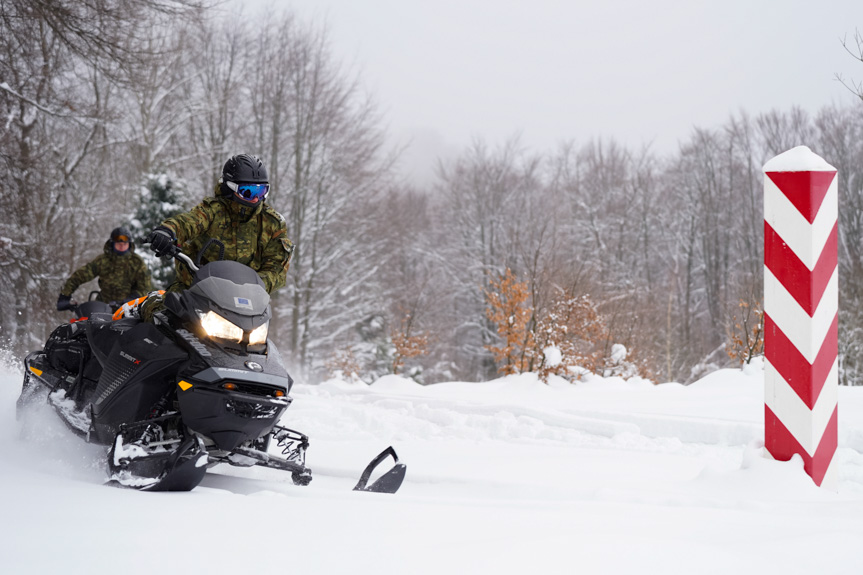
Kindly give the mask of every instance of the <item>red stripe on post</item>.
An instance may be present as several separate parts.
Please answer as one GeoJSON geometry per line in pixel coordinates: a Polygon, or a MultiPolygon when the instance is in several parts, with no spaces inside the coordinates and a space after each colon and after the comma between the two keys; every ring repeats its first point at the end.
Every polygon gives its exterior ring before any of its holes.
{"type": "Polygon", "coordinates": [[[767,176],[774,182],[779,189],[807,220],[810,224],[813,223],[829,188],[836,175],[836,171],[799,171],[797,172],[766,172],[767,176]]]}
{"type": "Polygon", "coordinates": [[[838,355],[838,312],[831,326],[814,362],[811,365],[770,317],[764,313],[765,357],[811,411],[814,407],[838,355]]]}
{"type": "Polygon", "coordinates": [[[810,456],[776,415],[765,404],[765,429],[769,431],[765,436],[765,446],[775,460],[782,461],[789,461],[794,454],[800,455],[804,462],[804,468],[806,472],[819,487],[822,483],[838,445],[838,404],[835,408],[821,439],[814,455],[810,456]]]}
{"type": "Polygon", "coordinates": [[[788,246],[765,220],[764,233],[765,265],[810,317],[812,317],[837,266],[838,256],[838,220],[835,224],[813,270],[809,270],[796,254],[788,246]]]}

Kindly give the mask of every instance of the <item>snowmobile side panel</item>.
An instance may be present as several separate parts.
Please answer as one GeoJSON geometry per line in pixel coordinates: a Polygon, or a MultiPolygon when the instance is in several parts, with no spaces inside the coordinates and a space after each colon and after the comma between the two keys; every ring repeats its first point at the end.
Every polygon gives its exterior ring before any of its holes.
{"type": "Polygon", "coordinates": [[[119,337],[124,333],[139,323],[139,320],[132,318],[127,318],[116,321],[98,322],[88,322],[86,326],[86,337],[93,354],[96,358],[100,365],[104,366],[107,362],[108,357],[119,337]]]}
{"type": "Polygon", "coordinates": [[[139,323],[122,334],[108,356],[93,397],[92,406],[93,423],[96,441],[108,444],[112,440],[121,423],[142,420],[148,416],[154,404],[171,391],[176,382],[177,365],[187,359],[188,355],[164,336],[153,324],[139,323]]]}

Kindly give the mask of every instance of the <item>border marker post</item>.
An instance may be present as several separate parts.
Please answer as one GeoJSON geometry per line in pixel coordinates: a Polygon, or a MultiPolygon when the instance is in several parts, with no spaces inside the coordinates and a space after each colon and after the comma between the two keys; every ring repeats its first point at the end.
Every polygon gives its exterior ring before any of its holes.
{"type": "Polygon", "coordinates": [[[806,147],[799,146],[775,157],[764,165],[764,248],[765,446],[770,455],[777,460],[788,461],[795,453],[803,459],[805,470],[817,485],[835,489],[835,477],[831,465],[838,443],[838,181],[836,169],[806,147]]]}

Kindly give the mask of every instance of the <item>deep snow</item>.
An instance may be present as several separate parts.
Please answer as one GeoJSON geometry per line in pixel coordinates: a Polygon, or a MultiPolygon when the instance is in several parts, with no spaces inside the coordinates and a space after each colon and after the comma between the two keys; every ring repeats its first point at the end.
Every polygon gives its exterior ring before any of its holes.
{"type": "Polygon", "coordinates": [[[720,370],[689,386],[598,378],[573,385],[558,381],[546,386],[528,374],[484,383],[447,383],[424,387],[391,375],[370,386],[333,381],[316,386],[297,384],[284,423],[311,436],[308,463],[316,475],[310,487],[293,486],[288,475],[265,469],[216,468],[190,493],[145,493],[102,486],[104,449],[72,437],[47,410],[22,425],[15,422],[15,403],[21,380],[20,366],[0,367],[0,507],[4,523],[0,539],[0,573],[52,573],[125,574],[173,572],[204,573],[404,574],[483,573],[860,574],[863,568],[863,388],[840,388],[837,492],[815,487],[798,461],[778,462],[763,457],[763,370],[720,370]],[[407,481],[396,496],[350,491],[366,461],[390,443],[408,465],[407,481]]]}

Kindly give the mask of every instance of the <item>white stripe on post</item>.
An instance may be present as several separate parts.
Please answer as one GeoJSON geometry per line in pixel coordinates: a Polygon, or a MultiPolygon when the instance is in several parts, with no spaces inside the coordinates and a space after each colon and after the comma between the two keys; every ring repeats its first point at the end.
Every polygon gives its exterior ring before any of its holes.
{"type": "Polygon", "coordinates": [[[765,269],[764,292],[765,351],[765,445],[770,455],[778,460],[789,460],[795,453],[801,456],[806,471],[817,485],[835,488],[835,474],[831,465],[838,441],[838,253],[838,202],[836,169],[803,145],[776,156],[764,165],[764,190],[765,269]]]}

